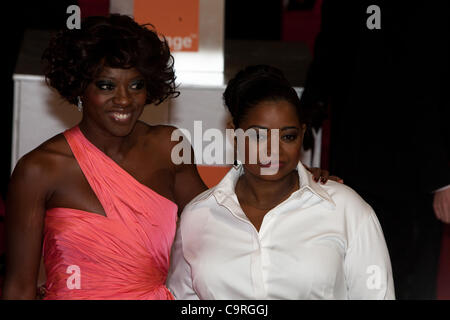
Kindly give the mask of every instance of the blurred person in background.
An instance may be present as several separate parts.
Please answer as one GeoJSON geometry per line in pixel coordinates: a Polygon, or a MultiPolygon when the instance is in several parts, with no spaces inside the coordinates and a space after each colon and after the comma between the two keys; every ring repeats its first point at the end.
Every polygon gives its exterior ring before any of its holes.
{"type": "Polygon", "coordinates": [[[373,1],[343,2],[324,0],[322,8],[321,30],[316,40],[314,58],[309,70],[302,98],[302,105],[314,114],[313,124],[317,129],[325,118],[329,117],[331,129],[330,138],[330,165],[329,170],[343,178],[346,183],[357,191],[375,210],[382,226],[391,257],[397,299],[436,299],[436,284],[441,241],[442,222],[450,224],[449,113],[448,83],[449,75],[449,2],[373,1]],[[367,13],[369,5],[377,5],[380,9],[381,28],[368,29],[367,21],[373,12],[367,13]]]}

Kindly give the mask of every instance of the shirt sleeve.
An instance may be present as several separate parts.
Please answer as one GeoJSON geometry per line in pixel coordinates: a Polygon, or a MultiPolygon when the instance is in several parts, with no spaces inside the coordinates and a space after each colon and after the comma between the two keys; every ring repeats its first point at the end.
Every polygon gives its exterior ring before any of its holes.
{"type": "Polygon", "coordinates": [[[172,293],[176,299],[181,300],[200,300],[193,288],[191,270],[191,268],[184,256],[181,229],[180,225],[177,229],[177,232],[173,246],[172,246],[170,267],[166,284],[168,288],[172,293]]]}
{"type": "Polygon", "coordinates": [[[448,186],[445,186],[434,191],[434,193],[438,192],[443,191],[450,188],[450,185],[446,185],[448,186]]]}
{"type": "Polygon", "coordinates": [[[368,215],[359,227],[347,250],[344,265],[349,299],[356,300],[362,299],[367,300],[395,300],[395,295],[391,264],[389,255],[382,230],[378,220],[373,210],[369,206],[368,215]]]}

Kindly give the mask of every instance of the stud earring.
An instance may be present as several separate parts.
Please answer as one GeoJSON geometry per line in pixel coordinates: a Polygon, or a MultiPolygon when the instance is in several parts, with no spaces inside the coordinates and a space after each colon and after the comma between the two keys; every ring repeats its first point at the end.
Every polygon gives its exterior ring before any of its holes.
{"type": "Polygon", "coordinates": [[[77,106],[79,112],[82,112],[83,108],[83,106],[80,96],[77,96],[78,101],[77,106]]]}

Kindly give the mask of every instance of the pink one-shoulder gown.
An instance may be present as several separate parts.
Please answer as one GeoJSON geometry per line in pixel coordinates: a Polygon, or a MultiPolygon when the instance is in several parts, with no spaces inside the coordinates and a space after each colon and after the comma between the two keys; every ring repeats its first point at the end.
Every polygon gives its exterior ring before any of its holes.
{"type": "Polygon", "coordinates": [[[139,182],[89,141],[76,126],[63,133],[83,173],[104,208],[106,216],[90,212],[68,208],[52,208],[46,212],[43,249],[47,278],[45,299],[173,299],[172,295],[165,285],[169,264],[170,250],[175,235],[177,216],[177,205],[139,182]]]}

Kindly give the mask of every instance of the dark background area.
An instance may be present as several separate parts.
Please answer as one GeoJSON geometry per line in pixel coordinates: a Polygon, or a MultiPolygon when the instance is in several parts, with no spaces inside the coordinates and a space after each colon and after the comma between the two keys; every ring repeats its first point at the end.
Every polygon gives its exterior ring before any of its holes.
{"type": "Polygon", "coordinates": [[[225,39],[266,40],[281,40],[281,30],[282,8],[281,2],[277,0],[267,1],[256,1],[252,0],[248,1],[225,0],[225,39]]]}
{"type": "Polygon", "coordinates": [[[0,186],[1,196],[5,199],[10,173],[11,144],[12,126],[13,98],[13,82],[12,78],[25,29],[58,29],[65,25],[67,17],[66,8],[75,1],[59,0],[57,1],[6,1],[2,2],[1,28],[3,37],[2,53],[3,61],[3,70],[1,74],[1,94],[3,102],[2,115],[0,122],[1,134],[1,141],[0,186]]]}

